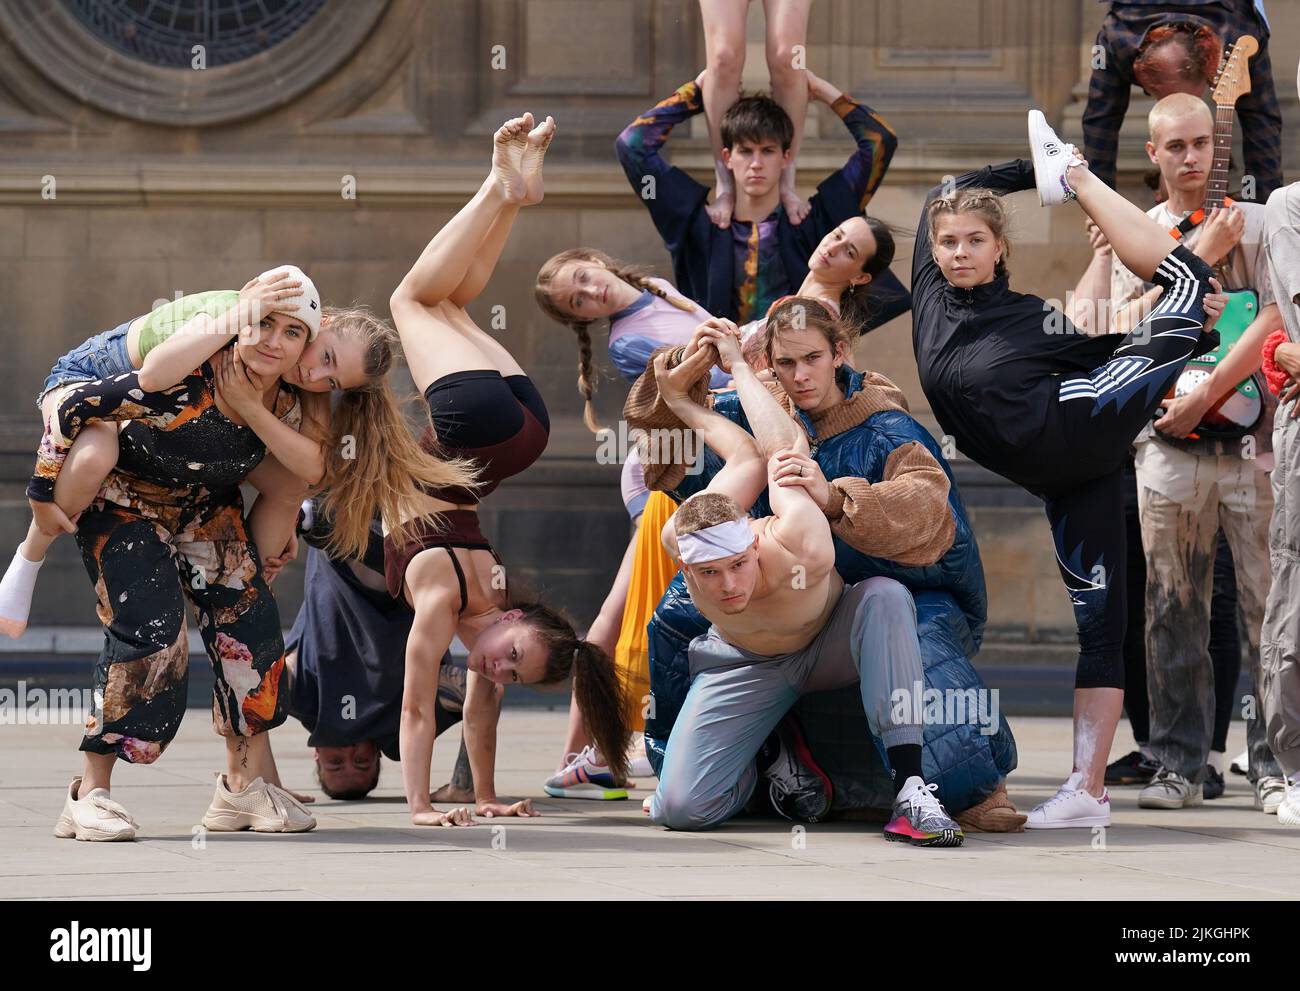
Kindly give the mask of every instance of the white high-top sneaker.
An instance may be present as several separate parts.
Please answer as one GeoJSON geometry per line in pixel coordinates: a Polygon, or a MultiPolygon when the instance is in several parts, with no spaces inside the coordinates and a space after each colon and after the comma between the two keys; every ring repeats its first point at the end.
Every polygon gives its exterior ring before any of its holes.
{"type": "Polygon", "coordinates": [[[64,808],[54,828],[54,836],[61,838],[75,838],[84,841],[128,841],[135,839],[138,824],[122,806],[111,799],[108,790],[101,788],[93,789],[84,796],[76,799],[83,778],[79,776],[73,779],[66,795],[64,808]]]}
{"type": "Polygon", "coordinates": [[[1073,147],[1060,140],[1040,110],[1030,110],[1028,116],[1028,128],[1037,189],[1041,206],[1060,205],[1076,197],[1068,182],[1066,172],[1069,167],[1085,163],[1073,147]]]}
{"type": "Polygon", "coordinates": [[[1074,771],[1053,797],[1034,808],[1029,814],[1025,827],[1035,829],[1070,828],[1087,828],[1110,825],[1110,806],[1108,793],[1104,791],[1100,800],[1094,797],[1082,787],[1082,774],[1074,771]]]}

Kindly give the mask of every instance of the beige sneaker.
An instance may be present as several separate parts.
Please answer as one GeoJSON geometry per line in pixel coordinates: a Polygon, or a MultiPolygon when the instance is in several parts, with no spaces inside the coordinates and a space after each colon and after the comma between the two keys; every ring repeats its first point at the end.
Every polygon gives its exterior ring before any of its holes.
{"type": "Polygon", "coordinates": [[[237,831],[247,829],[259,832],[305,832],[316,828],[316,820],[304,806],[284,789],[267,783],[259,776],[238,793],[228,790],[225,774],[218,774],[215,796],[201,823],[208,829],[214,831],[237,831]]]}
{"type": "Polygon", "coordinates": [[[1273,776],[1261,776],[1255,784],[1255,807],[1267,814],[1276,814],[1286,797],[1287,793],[1287,783],[1285,777],[1273,776]]]}
{"type": "Polygon", "coordinates": [[[109,791],[102,788],[95,789],[79,799],[74,797],[78,794],[82,779],[79,775],[73,779],[66,795],[64,808],[55,825],[53,835],[59,838],[75,838],[84,841],[129,841],[135,838],[139,825],[122,806],[111,799],[109,791]]]}

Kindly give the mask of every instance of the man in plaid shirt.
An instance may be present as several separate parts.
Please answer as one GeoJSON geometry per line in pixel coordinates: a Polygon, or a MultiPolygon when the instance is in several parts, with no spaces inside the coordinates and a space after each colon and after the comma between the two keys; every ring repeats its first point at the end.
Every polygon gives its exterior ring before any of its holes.
{"type": "Polygon", "coordinates": [[[1129,105],[1131,86],[1136,83],[1157,100],[1178,91],[1203,96],[1219,66],[1207,32],[1196,33],[1198,28],[1209,28],[1224,47],[1243,35],[1251,35],[1259,42],[1259,50],[1250,60],[1251,91],[1235,104],[1241,125],[1246,174],[1254,177],[1253,195],[1238,198],[1263,201],[1282,184],[1280,135],[1282,124],[1268,53],[1269,28],[1261,0],[1185,0],[1181,3],[1162,3],[1149,0],[1112,0],[1096,42],[1101,58],[1094,58],[1089,94],[1083,121],[1085,154],[1092,172],[1114,187],[1118,134],[1129,105]]]}

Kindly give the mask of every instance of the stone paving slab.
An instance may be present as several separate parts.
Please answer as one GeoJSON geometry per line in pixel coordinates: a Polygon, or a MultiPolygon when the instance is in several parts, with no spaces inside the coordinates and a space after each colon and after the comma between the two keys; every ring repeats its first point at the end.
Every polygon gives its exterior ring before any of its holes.
{"type": "MultiPolygon", "coordinates": [[[[174,745],[154,767],[119,766],[113,793],[143,825],[136,843],[90,845],[51,836],[67,782],[78,765],[79,726],[0,726],[0,899],[248,899],[648,899],[1097,900],[1274,900],[1300,897],[1300,829],[1289,829],[1255,809],[1245,779],[1230,775],[1226,797],[1189,811],[1167,812],[1137,809],[1137,788],[1113,789],[1114,825],[1101,836],[1086,830],[970,835],[960,850],[922,850],[885,842],[877,824],[840,821],[797,829],[781,820],[741,820],[707,833],[673,833],[650,826],[641,812],[642,786],[625,802],[601,803],[549,800],[539,788],[558,756],[567,717],[563,710],[507,710],[500,730],[498,780],[503,795],[532,796],[544,815],[531,820],[482,820],[469,829],[421,829],[408,824],[398,769],[386,761],[380,788],[365,802],[317,801],[318,829],[308,835],[196,834],[223,751],[203,711],[191,710],[174,745]]],[[[1068,769],[1070,740],[1068,719],[1022,717],[1014,721],[1022,762],[1008,783],[1013,800],[1023,809],[1052,794],[1068,769]]],[[[274,734],[275,751],[284,781],[300,791],[314,788],[306,732],[293,720],[274,734]]],[[[433,761],[434,785],[447,779],[456,750],[455,734],[441,740],[433,761]]],[[[1244,729],[1234,724],[1229,753],[1244,748],[1244,729]]],[[[1114,752],[1125,752],[1132,744],[1124,726],[1114,752]]]]}

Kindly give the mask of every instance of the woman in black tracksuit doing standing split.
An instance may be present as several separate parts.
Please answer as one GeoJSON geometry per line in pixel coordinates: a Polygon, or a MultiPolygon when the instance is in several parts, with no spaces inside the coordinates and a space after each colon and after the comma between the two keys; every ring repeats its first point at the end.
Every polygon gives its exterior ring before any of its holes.
{"type": "Polygon", "coordinates": [[[1055,796],[1030,812],[1030,828],[1090,827],[1110,824],[1109,802],[1103,786],[1104,765],[1123,704],[1123,665],[1125,548],[1122,475],[1125,453],[1190,359],[1217,346],[1219,336],[1207,326],[1207,292],[1210,327],[1222,306],[1210,284],[1211,270],[1136,207],[1091,174],[1072,147],[1061,142],[1037,110],[1029,118],[1033,162],[1018,160],[968,173],[930,192],[918,230],[912,277],[914,346],[922,387],[943,430],[954,437],[961,452],[1044,500],[1058,564],[1074,608],[1080,647],[1076,676],[1073,772],[1055,796]],[[1122,264],[1165,289],[1153,311],[1128,336],[1087,336],[1040,298],[1011,291],[1006,270],[1008,212],[1000,196],[1037,187],[1043,206],[1075,199],[1110,241],[1122,264]]]}

